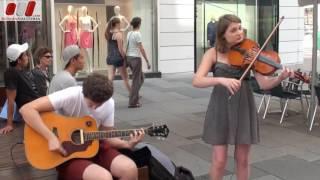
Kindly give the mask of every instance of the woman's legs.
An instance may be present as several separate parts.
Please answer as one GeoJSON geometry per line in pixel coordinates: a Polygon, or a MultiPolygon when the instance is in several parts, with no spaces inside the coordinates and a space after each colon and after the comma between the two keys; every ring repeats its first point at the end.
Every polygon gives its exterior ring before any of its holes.
{"type": "Polygon", "coordinates": [[[125,66],[120,66],[122,67],[118,67],[120,75],[124,82],[125,86],[127,89],[130,95],[131,91],[131,87],[129,83],[129,80],[127,70],[125,66]]]}
{"type": "Polygon", "coordinates": [[[112,65],[108,65],[108,79],[112,82],[114,78],[115,74],[115,70],[116,70],[114,66],[112,65]]]}
{"type": "Polygon", "coordinates": [[[236,168],[237,180],[248,180],[249,178],[249,170],[250,172],[249,163],[249,157],[250,149],[251,145],[247,144],[241,144],[235,146],[235,150],[234,154],[236,162],[236,168]]]}
{"type": "Polygon", "coordinates": [[[225,168],[227,160],[227,149],[228,149],[227,145],[213,145],[212,158],[212,162],[210,172],[211,180],[222,180],[223,178],[225,168]]]}

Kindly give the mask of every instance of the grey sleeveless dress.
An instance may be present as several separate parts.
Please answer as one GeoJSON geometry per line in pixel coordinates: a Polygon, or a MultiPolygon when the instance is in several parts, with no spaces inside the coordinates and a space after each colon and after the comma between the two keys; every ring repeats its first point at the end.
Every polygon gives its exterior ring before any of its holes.
{"type": "MultiPolygon", "coordinates": [[[[206,143],[214,145],[239,144],[255,144],[259,142],[259,127],[257,111],[252,91],[247,80],[243,80],[239,91],[229,99],[230,93],[224,86],[220,85],[215,86],[212,92],[210,100],[206,114],[204,126],[203,139],[206,143]]],[[[213,73],[215,77],[230,77],[239,79],[243,73],[244,70],[236,68],[224,63],[217,62],[213,67],[213,73]]]]}

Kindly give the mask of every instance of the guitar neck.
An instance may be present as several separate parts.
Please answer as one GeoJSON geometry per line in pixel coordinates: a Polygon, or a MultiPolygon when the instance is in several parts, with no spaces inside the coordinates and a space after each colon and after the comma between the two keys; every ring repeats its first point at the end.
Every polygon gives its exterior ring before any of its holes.
{"type": "MultiPolygon", "coordinates": [[[[131,135],[129,134],[134,134],[135,131],[138,131],[142,129],[131,129],[129,130],[120,130],[102,131],[93,131],[85,132],[83,133],[84,141],[98,140],[110,138],[123,137],[127,137],[131,135]]],[[[147,129],[143,129],[143,130],[147,135],[147,129]]]]}

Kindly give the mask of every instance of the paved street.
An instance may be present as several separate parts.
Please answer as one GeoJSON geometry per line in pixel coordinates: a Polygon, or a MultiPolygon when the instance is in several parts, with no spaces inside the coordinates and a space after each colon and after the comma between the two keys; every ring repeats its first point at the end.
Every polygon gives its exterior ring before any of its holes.
{"type": "MultiPolygon", "coordinates": [[[[149,125],[153,122],[162,122],[167,124],[170,129],[170,135],[165,141],[161,141],[148,137],[146,140],[157,147],[166,154],[178,165],[182,165],[190,169],[198,179],[208,179],[208,170],[210,165],[211,147],[200,140],[205,113],[211,89],[196,89],[191,86],[192,73],[184,73],[180,74],[166,74],[162,79],[147,79],[141,91],[143,107],[136,109],[127,109],[128,100],[127,95],[121,80],[115,83],[116,117],[116,122],[119,127],[129,127],[133,126],[138,127],[149,125]]],[[[253,146],[251,156],[251,179],[258,180],[319,180],[320,160],[320,128],[316,126],[310,134],[307,130],[304,114],[300,113],[301,108],[299,103],[293,100],[289,105],[289,112],[282,125],[279,125],[280,113],[272,113],[268,114],[266,119],[260,121],[261,139],[261,143],[257,145],[253,146]]],[[[226,174],[225,179],[235,179],[234,174],[233,147],[230,147],[226,174]]],[[[275,99],[272,103],[270,112],[279,109],[279,101],[275,99]]],[[[257,96],[257,102],[261,99],[257,96]]]]}
{"type": "MultiPolygon", "coordinates": [[[[171,158],[178,166],[181,165],[191,170],[198,180],[204,180],[208,179],[208,170],[210,165],[211,147],[203,142],[200,138],[202,131],[204,118],[211,90],[210,88],[204,89],[199,89],[191,87],[191,81],[193,73],[181,73],[177,74],[167,74],[160,78],[146,80],[141,92],[142,98],[142,107],[137,109],[127,109],[128,94],[125,89],[122,81],[115,81],[116,121],[117,127],[122,128],[144,127],[150,125],[154,122],[167,124],[170,129],[169,137],[164,141],[149,137],[145,137],[145,141],[157,147],[171,158]]],[[[319,180],[320,160],[320,130],[318,126],[314,127],[313,131],[309,133],[305,124],[304,114],[300,112],[301,108],[299,102],[291,101],[289,105],[289,111],[282,125],[279,125],[280,113],[270,113],[265,120],[260,120],[261,142],[260,144],[253,146],[251,156],[251,180],[319,180]]],[[[0,168],[0,179],[21,179],[21,174],[32,176],[32,179],[55,179],[55,171],[46,171],[40,172],[30,167],[22,155],[16,155],[15,152],[23,152],[23,146],[19,146],[14,152],[14,156],[17,162],[19,167],[24,167],[23,172],[19,171],[14,167],[10,158],[9,147],[15,142],[20,140],[22,136],[22,126],[9,136],[0,136],[2,142],[0,168]]],[[[224,180],[235,179],[234,172],[233,147],[230,147],[228,155],[228,163],[224,180]]],[[[279,110],[279,100],[273,99],[270,111],[275,111],[279,110]]],[[[257,103],[260,97],[257,95],[257,103]]]]}

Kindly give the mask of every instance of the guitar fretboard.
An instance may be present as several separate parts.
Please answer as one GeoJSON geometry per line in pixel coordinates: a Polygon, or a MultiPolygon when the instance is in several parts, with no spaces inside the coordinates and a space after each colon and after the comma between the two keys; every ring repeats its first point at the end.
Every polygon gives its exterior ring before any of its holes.
{"type": "MultiPolygon", "coordinates": [[[[134,134],[134,131],[137,131],[141,129],[132,129],[130,130],[120,130],[104,131],[100,131],[84,132],[84,140],[87,141],[101,139],[113,138],[118,137],[127,137],[131,135],[129,134],[134,134]]],[[[143,129],[146,134],[147,134],[147,129],[143,129]]]]}

